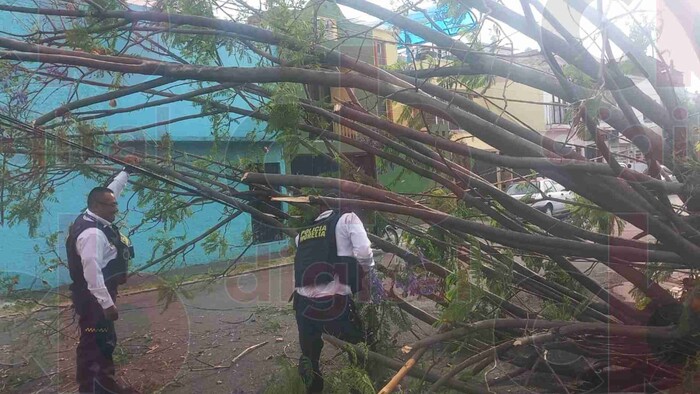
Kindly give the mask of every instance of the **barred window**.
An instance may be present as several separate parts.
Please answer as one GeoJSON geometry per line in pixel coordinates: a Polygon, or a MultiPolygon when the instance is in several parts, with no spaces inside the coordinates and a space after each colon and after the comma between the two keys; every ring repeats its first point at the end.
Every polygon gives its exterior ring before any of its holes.
{"type": "Polygon", "coordinates": [[[562,104],[565,104],[563,100],[553,95],[552,102],[554,105],[547,105],[548,119],[548,124],[566,124],[566,107],[562,104]]]}

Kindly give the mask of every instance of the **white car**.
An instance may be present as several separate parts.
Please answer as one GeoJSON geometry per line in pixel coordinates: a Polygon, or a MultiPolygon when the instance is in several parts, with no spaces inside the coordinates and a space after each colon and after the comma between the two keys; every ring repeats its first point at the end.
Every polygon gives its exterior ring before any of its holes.
{"type": "Polygon", "coordinates": [[[573,200],[575,194],[568,190],[563,186],[553,180],[545,178],[538,178],[532,180],[515,183],[509,186],[506,192],[509,196],[527,203],[533,207],[551,216],[559,217],[563,217],[569,214],[567,205],[564,200],[573,200]]]}
{"type": "MultiPolygon", "coordinates": [[[[662,180],[667,181],[673,182],[677,182],[677,179],[673,173],[669,168],[664,165],[660,165],[660,175],[662,180]]],[[[648,174],[648,168],[647,164],[638,162],[628,164],[628,168],[630,168],[635,171],[645,174],[648,174]]]]}

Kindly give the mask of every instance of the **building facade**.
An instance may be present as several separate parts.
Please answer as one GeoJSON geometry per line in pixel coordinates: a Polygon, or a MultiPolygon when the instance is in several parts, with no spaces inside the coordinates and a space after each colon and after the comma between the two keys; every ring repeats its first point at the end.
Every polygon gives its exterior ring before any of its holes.
{"type": "MultiPolygon", "coordinates": [[[[284,173],[288,171],[281,148],[266,131],[266,124],[247,117],[239,118],[233,115],[198,117],[204,110],[201,105],[188,101],[177,101],[162,105],[125,112],[94,120],[93,124],[115,133],[103,137],[102,149],[133,151],[147,155],[162,153],[160,146],[165,138],[171,142],[174,156],[189,155],[207,156],[213,154],[217,159],[236,164],[243,158],[257,162],[261,171],[284,173]]],[[[0,236],[3,240],[3,257],[0,261],[0,270],[4,277],[17,277],[19,287],[39,289],[69,283],[67,268],[56,264],[56,256],[65,260],[64,242],[69,224],[86,208],[86,194],[99,182],[77,176],[55,187],[52,198],[45,202],[35,236],[31,236],[26,222],[11,226],[6,221],[0,229],[0,236]]],[[[126,230],[140,228],[132,237],[136,249],[135,268],[165,253],[162,240],[171,238],[174,247],[202,234],[223,218],[223,207],[219,204],[191,204],[191,216],[173,227],[143,221],[146,213],[159,207],[136,204],[134,189],[129,185],[118,201],[123,215],[120,224],[126,230]]],[[[219,231],[220,236],[226,239],[227,248],[208,254],[200,244],[193,247],[173,263],[172,269],[230,259],[246,250],[246,258],[264,260],[280,256],[289,248],[289,242],[283,235],[245,214],[237,217],[219,231]]],[[[73,95],[83,98],[105,93],[116,80],[122,86],[130,86],[154,79],[150,76],[103,74],[93,73],[87,79],[106,86],[83,84],[75,91],[72,84],[53,82],[41,90],[38,82],[33,86],[28,86],[31,120],[66,103],[73,95]]],[[[138,93],[78,109],[75,116],[95,114],[129,108],[161,97],[138,93]]],[[[0,13],[0,24],[11,33],[23,34],[44,21],[28,14],[0,13]]],[[[256,60],[255,54],[236,55],[220,49],[219,54],[225,66],[239,67],[252,66],[256,60]]],[[[211,86],[173,82],[153,89],[178,94],[185,93],[201,87],[211,86]]],[[[47,67],[37,71],[64,73],[71,77],[81,77],[75,70],[58,67],[47,67]]],[[[152,53],[145,53],[140,49],[131,49],[128,54],[159,58],[152,53]]],[[[245,107],[244,99],[231,94],[234,106],[245,107]]],[[[237,185],[235,190],[246,191],[246,185],[237,185]]]]}

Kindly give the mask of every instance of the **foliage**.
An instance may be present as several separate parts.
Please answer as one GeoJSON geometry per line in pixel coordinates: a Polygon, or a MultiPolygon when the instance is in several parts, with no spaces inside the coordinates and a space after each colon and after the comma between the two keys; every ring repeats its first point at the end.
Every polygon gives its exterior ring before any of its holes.
{"type": "Polygon", "coordinates": [[[397,338],[397,332],[408,330],[411,326],[411,322],[408,316],[393,302],[389,300],[384,300],[380,302],[364,302],[356,304],[359,316],[364,325],[364,329],[366,333],[371,334],[371,350],[378,351],[383,354],[391,354],[396,350],[393,345],[397,338]]]}
{"type": "MultiPolygon", "coordinates": [[[[50,158],[45,138],[29,138],[17,130],[7,127],[0,127],[0,225],[16,226],[25,224],[30,237],[35,237],[40,223],[44,203],[55,202],[54,194],[55,188],[50,182],[53,178],[45,170],[54,163],[46,159],[50,158]]],[[[20,119],[26,119],[29,115],[33,103],[30,96],[31,89],[35,81],[23,71],[21,65],[0,59],[0,113],[20,119]]]]}
{"type": "Polygon", "coordinates": [[[576,281],[553,261],[549,258],[542,255],[535,255],[526,253],[522,253],[521,256],[524,263],[529,269],[537,273],[539,273],[547,279],[566,287],[576,291],[581,291],[582,289],[581,285],[576,281]]]}
{"type": "Polygon", "coordinates": [[[543,307],[541,312],[540,312],[543,317],[550,320],[561,320],[565,321],[575,319],[576,313],[574,305],[566,299],[566,301],[562,303],[557,303],[547,300],[543,301],[543,307]]]}
{"type": "Polygon", "coordinates": [[[74,48],[81,49],[87,52],[91,52],[96,51],[101,47],[92,36],[87,29],[83,28],[75,28],[66,32],[66,40],[69,45],[74,48]]]}
{"type": "Polygon", "coordinates": [[[215,231],[207,236],[202,243],[202,247],[207,254],[212,254],[218,251],[218,257],[221,259],[225,257],[228,251],[229,247],[229,243],[225,236],[219,231],[215,231]]]}
{"type": "Polygon", "coordinates": [[[581,87],[591,89],[595,89],[596,82],[589,76],[574,66],[567,64],[562,67],[562,69],[564,76],[575,84],[581,87]]]}
{"type": "MultiPolygon", "coordinates": [[[[376,393],[374,386],[366,371],[357,365],[358,359],[354,349],[348,349],[350,362],[330,371],[326,370],[324,374],[325,385],[324,390],[325,393],[335,393],[339,394],[352,392],[363,393],[376,393]]],[[[296,365],[286,360],[278,359],[279,371],[271,376],[263,392],[266,394],[302,394],[307,392],[304,382],[299,373],[296,365]]],[[[310,365],[305,370],[311,370],[310,365]]]]}
{"type": "Polygon", "coordinates": [[[327,383],[329,387],[325,392],[336,394],[340,394],[354,392],[364,394],[377,393],[371,380],[366,371],[353,365],[350,365],[328,374],[324,379],[327,383]]]}
{"type": "Polygon", "coordinates": [[[269,118],[267,125],[267,130],[282,131],[288,133],[295,133],[302,118],[302,110],[299,104],[299,100],[300,94],[298,85],[292,84],[281,84],[276,86],[276,89],[267,105],[269,118]]]}
{"type": "Polygon", "coordinates": [[[171,139],[170,133],[167,132],[162,135],[158,148],[161,153],[161,156],[165,165],[169,165],[172,164],[173,144],[172,137],[171,139]]]}
{"type": "Polygon", "coordinates": [[[162,305],[161,312],[165,311],[172,303],[178,301],[182,296],[186,299],[191,299],[195,296],[187,287],[183,286],[184,282],[190,278],[184,275],[173,275],[171,276],[162,278],[163,280],[157,285],[156,290],[158,295],[157,304],[162,305]]]}
{"type": "MultiPolygon", "coordinates": [[[[213,64],[222,65],[218,51],[217,35],[197,34],[185,34],[174,31],[169,31],[164,33],[164,41],[177,50],[182,57],[196,64],[213,64]]],[[[216,6],[216,2],[211,0],[158,0],[156,7],[170,13],[210,17],[214,17],[214,9],[216,6]]]]}
{"type": "Polygon", "coordinates": [[[249,244],[253,242],[253,234],[252,230],[249,225],[242,233],[241,236],[243,243],[249,244]]]}
{"type": "Polygon", "coordinates": [[[174,194],[161,191],[173,191],[174,187],[170,184],[165,184],[153,178],[142,175],[139,179],[139,185],[135,185],[134,190],[137,196],[137,207],[143,209],[143,216],[142,223],[156,223],[162,226],[162,232],[172,231],[180,223],[185,219],[191,217],[193,211],[186,202],[181,198],[174,194]]]}
{"type": "Polygon", "coordinates": [[[280,368],[278,372],[272,375],[267,385],[263,391],[264,394],[305,394],[307,391],[304,382],[298,372],[297,366],[287,360],[279,359],[278,362],[280,368]]]}
{"type": "Polygon", "coordinates": [[[115,365],[120,366],[128,364],[128,363],[132,357],[127,348],[121,345],[122,344],[118,344],[114,350],[113,356],[113,360],[115,365]]]}
{"type": "MultiPolygon", "coordinates": [[[[29,98],[28,89],[30,82],[22,72],[18,64],[13,63],[6,60],[0,60],[0,112],[20,118],[24,118],[31,103],[29,98]]],[[[12,130],[1,130],[4,137],[5,133],[12,132],[12,130]]]]}
{"type": "Polygon", "coordinates": [[[156,255],[160,252],[163,256],[169,253],[176,247],[176,242],[183,241],[186,236],[184,235],[177,236],[173,236],[170,232],[165,230],[161,228],[162,229],[157,230],[155,234],[149,237],[149,241],[153,244],[151,260],[154,260],[156,255]]]}
{"type": "Polygon", "coordinates": [[[15,287],[19,284],[19,275],[11,275],[3,273],[4,274],[0,274],[0,289],[1,293],[4,298],[10,298],[15,291],[15,287]]]}
{"type": "Polygon", "coordinates": [[[308,136],[300,136],[298,132],[298,126],[302,121],[303,112],[299,104],[299,100],[300,94],[299,87],[292,84],[282,84],[276,88],[274,93],[265,107],[265,109],[269,118],[265,127],[266,133],[275,133],[276,137],[276,142],[283,147],[283,154],[286,161],[289,162],[298,154],[300,146],[299,141],[300,138],[308,138],[308,136]]]}
{"type": "Polygon", "coordinates": [[[36,237],[42,216],[44,202],[56,202],[53,192],[49,190],[43,177],[40,178],[31,180],[25,184],[15,184],[6,191],[6,196],[10,201],[21,202],[10,205],[6,215],[5,219],[10,226],[14,226],[26,223],[29,236],[36,237]]]}
{"type": "MultiPolygon", "coordinates": [[[[672,277],[673,271],[663,264],[654,262],[648,262],[643,269],[649,283],[664,283],[672,277]]],[[[629,295],[634,299],[636,308],[643,311],[652,300],[648,297],[645,294],[641,289],[635,287],[630,290],[629,295]]],[[[692,271],[690,274],[692,278],[692,271]]]]}
{"type": "MultiPolygon", "coordinates": [[[[45,234],[40,237],[44,239],[46,249],[42,250],[38,245],[34,245],[34,250],[39,259],[40,266],[43,267],[43,272],[49,273],[54,272],[61,267],[67,268],[67,264],[59,253],[60,250],[59,245],[59,235],[63,232],[57,231],[47,235],[45,234]]],[[[61,229],[65,232],[68,229],[61,229]]]]}
{"type": "Polygon", "coordinates": [[[304,0],[273,0],[268,2],[268,7],[261,24],[261,26],[274,32],[283,34],[283,42],[276,48],[278,57],[286,62],[286,64],[293,66],[305,65],[311,63],[306,51],[296,49],[290,49],[290,47],[296,47],[297,43],[305,41],[310,49],[315,43],[318,43],[318,37],[314,24],[310,19],[303,11],[307,2],[304,0]]]}
{"type": "Polygon", "coordinates": [[[441,315],[441,320],[447,323],[453,324],[473,320],[480,319],[474,315],[475,310],[479,304],[481,299],[481,289],[470,282],[468,270],[457,270],[447,277],[445,281],[445,298],[449,304],[443,311],[441,315]]]}
{"type": "Polygon", "coordinates": [[[653,36],[655,28],[655,22],[645,15],[643,15],[641,19],[632,21],[628,24],[629,32],[629,39],[633,45],[640,53],[645,54],[654,41],[654,37],[653,36]]]}
{"type": "Polygon", "coordinates": [[[485,258],[487,255],[482,252],[480,247],[474,240],[472,243],[470,257],[470,273],[475,283],[483,286],[485,284],[489,291],[506,299],[510,298],[516,290],[518,284],[514,281],[512,264],[517,264],[514,259],[514,251],[510,250],[504,250],[500,251],[500,256],[493,258],[489,263],[485,258]],[[493,269],[497,271],[498,275],[487,274],[484,268],[487,264],[493,269]]]}
{"type": "MultiPolygon", "coordinates": [[[[150,65],[145,60],[176,62],[174,74],[200,70],[202,66],[224,65],[238,67],[296,67],[278,75],[339,71],[349,78],[342,83],[361,82],[354,96],[368,113],[388,117],[390,111],[377,111],[387,99],[400,115],[398,123],[448,139],[450,128],[436,118],[434,105],[446,109],[443,121],[460,119],[459,126],[509,156],[533,160],[541,156],[538,135],[520,117],[496,122],[447,97],[434,98],[420,85],[393,84],[397,92],[380,98],[371,86],[383,74],[343,68],[319,55],[318,44],[344,51],[357,43],[373,45],[370,28],[360,32],[342,31],[354,37],[329,38],[316,16],[335,11],[338,5],[300,0],[271,0],[260,11],[243,2],[224,4],[238,9],[236,23],[247,19],[270,32],[235,33],[199,34],[205,28],[194,23],[220,14],[222,5],[213,0],[157,0],[154,11],[199,16],[190,24],[175,25],[147,20],[104,18],[100,9],[123,10],[120,0],[95,0],[86,5],[56,3],[50,6],[89,10],[89,17],[67,18],[52,16],[12,39],[44,45],[52,63],[38,65],[25,61],[0,61],[0,113],[28,122],[60,105],[124,88],[132,66],[150,65]],[[120,60],[107,69],[105,55],[118,55],[120,60]],[[63,49],[81,51],[77,54],[50,55],[63,49]],[[90,67],[78,66],[76,60],[89,61],[90,67]],[[51,99],[51,88],[62,92],[51,99]]],[[[310,83],[275,82],[255,76],[237,86],[197,97],[184,111],[206,119],[210,127],[202,133],[211,149],[197,158],[177,151],[191,148],[190,144],[176,143],[168,132],[154,139],[138,140],[149,132],[116,137],[113,119],[129,119],[130,112],[97,124],[89,119],[126,109],[122,98],[72,110],[44,125],[45,129],[87,148],[110,154],[133,149],[164,169],[177,171],[202,187],[220,190],[243,204],[257,204],[240,181],[242,172],[259,169],[271,140],[282,146],[288,163],[301,154],[330,156],[331,167],[320,171],[323,175],[350,179],[368,185],[406,191],[398,187],[409,175],[417,179],[417,194],[404,194],[426,209],[511,232],[443,187],[383,158],[378,166],[382,174],[395,172],[391,183],[382,184],[363,176],[345,157],[360,154],[355,150],[322,148],[323,138],[311,138],[299,128],[300,123],[333,132],[333,125],[320,116],[308,114],[302,107],[302,101],[329,111],[342,94],[310,94],[319,88],[310,83]],[[243,141],[231,138],[240,117],[226,111],[231,106],[253,111],[266,119],[243,141]],[[239,157],[227,149],[235,144],[251,148],[239,157]],[[156,146],[155,152],[141,149],[156,146]]],[[[407,297],[444,297],[446,303],[436,310],[441,324],[456,326],[469,322],[506,316],[492,295],[517,303],[523,291],[532,292],[533,305],[522,305],[542,319],[579,320],[594,297],[556,263],[557,257],[522,249],[516,241],[457,231],[451,222],[421,224],[414,219],[403,233],[404,246],[418,257],[436,262],[452,272],[444,280],[417,267],[402,266],[393,287],[407,297]],[[542,287],[558,285],[583,296],[555,301],[516,281],[521,263],[541,276],[542,287]]],[[[26,225],[30,236],[39,234],[43,212],[58,205],[56,189],[71,187],[71,179],[104,182],[110,173],[103,160],[45,138],[28,138],[27,130],[0,129],[1,146],[0,224],[11,226],[26,225]]],[[[152,261],[170,254],[193,235],[183,226],[211,199],[143,174],[135,180],[134,193],[124,206],[126,218],[135,213],[143,218],[131,231],[148,236],[152,249],[143,254],[152,261]]],[[[591,140],[584,122],[574,119],[573,112],[585,107],[587,114],[598,114],[602,107],[615,105],[595,66],[595,56],[569,56],[555,44],[548,48],[562,61],[565,77],[589,95],[570,102],[564,122],[571,121],[583,140],[591,140]]],[[[359,311],[374,339],[367,347],[395,357],[401,333],[415,333],[411,320],[396,306],[384,301],[360,306],[359,311]]],[[[349,363],[326,373],[328,392],[371,392],[388,377],[387,371],[369,362],[352,350],[349,363]]],[[[621,234],[625,222],[608,211],[621,212],[625,201],[611,203],[599,198],[593,203],[577,196],[569,206],[571,225],[603,234],[621,234]]],[[[507,56],[502,45],[510,37],[496,25],[494,42],[481,42],[483,21],[514,25],[498,12],[484,11],[476,25],[463,26],[457,41],[495,61],[508,60],[529,68],[527,55],[507,56]]],[[[138,94],[143,105],[167,97],[215,85],[209,71],[138,94]]],[[[470,100],[492,86],[494,75],[461,75],[429,80],[470,100]]],[[[442,43],[418,63],[386,65],[383,70],[395,72],[467,64],[477,56],[458,58],[442,43]]],[[[447,364],[477,349],[476,341],[491,343],[516,334],[483,330],[453,341],[443,348],[447,364]]],[[[251,227],[232,235],[224,229],[210,234],[199,244],[206,254],[223,258],[237,239],[253,243],[251,227]]],[[[185,276],[168,276],[158,288],[158,300],[166,307],[180,297],[193,295],[185,276]]],[[[63,265],[55,232],[34,248],[41,266],[50,273],[63,265]]],[[[442,16],[460,17],[485,8],[482,2],[439,0],[442,16]]],[[[298,375],[291,364],[282,366],[281,381],[268,391],[303,392],[298,375]]],[[[442,170],[421,163],[421,157],[403,153],[363,136],[357,140],[410,162],[424,170],[437,173],[442,170]]],[[[678,115],[652,97],[632,97],[631,104],[644,113],[678,115]]],[[[650,23],[645,20],[631,27],[628,38],[643,52],[649,48],[650,23]]],[[[296,217],[284,224],[293,227],[308,223],[318,213],[315,207],[294,206],[287,212],[296,217]]],[[[549,229],[525,222],[524,229],[546,251],[548,237],[558,237],[549,229]]],[[[654,261],[644,271],[651,283],[667,281],[671,272],[654,261]]],[[[166,271],[185,259],[194,245],[164,260],[159,268],[166,271]]],[[[556,175],[569,176],[574,187],[578,176],[594,181],[594,175],[571,169],[556,175]]],[[[13,294],[20,279],[13,275],[4,275],[0,284],[13,294]]],[[[627,53],[619,65],[625,75],[638,73],[627,53]]],[[[425,147],[458,162],[471,161],[426,143],[425,147]]],[[[654,305],[639,289],[634,294],[638,307],[654,305]]],[[[512,213],[484,198],[498,212],[519,217],[518,206],[512,213]]],[[[281,323],[269,318],[265,330],[275,331],[281,323]]],[[[481,190],[455,180],[473,196],[481,190]]],[[[322,194],[318,189],[303,188],[301,194],[322,194]]],[[[688,97],[678,94],[685,108],[692,108],[688,97]]],[[[408,12],[426,6],[401,4],[408,12]]],[[[590,345],[584,334],[576,338],[582,345],[590,345]]],[[[398,201],[387,191],[385,203],[398,201]]],[[[672,245],[661,245],[664,252],[674,252],[672,245]]],[[[365,61],[365,50],[352,53],[365,61]]],[[[23,55],[34,60],[39,50],[23,55]]],[[[381,215],[376,220],[380,228],[386,223],[381,215]]],[[[574,240],[583,249],[588,241],[574,240]]],[[[682,320],[681,332],[691,328],[682,320]]],[[[693,162],[683,163],[693,173],[693,162]]]]}
{"type": "MultiPolygon", "coordinates": [[[[363,393],[372,393],[376,392],[373,385],[366,372],[362,369],[352,364],[324,373],[325,384],[324,393],[335,393],[339,394],[352,392],[363,393]]],[[[297,366],[289,361],[278,359],[279,371],[270,378],[263,392],[265,394],[303,394],[307,392],[304,382],[299,374],[297,366]]]]}
{"type": "Polygon", "coordinates": [[[463,18],[468,14],[471,15],[471,19],[475,19],[473,16],[473,10],[467,3],[459,1],[453,0],[439,0],[437,3],[437,8],[446,10],[447,17],[448,16],[459,20],[463,18]]]}
{"type": "Polygon", "coordinates": [[[624,230],[625,222],[620,218],[613,214],[602,209],[579,195],[575,195],[573,202],[576,204],[566,204],[570,211],[570,215],[569,220],[571,224],[587,230],[596,231],[600,233],[612,235],[614,234],[621,235],[624,230]]]}
{"type": "Polygon", "coordinates": [[[426,232],[420,235],[406,234],[405,237],[408,249],[420,254],[429,260],[434,261],[446,266],[451,266],[456,255],[455,251],[451,248],[443,247],[449,236],[446,232],[435,226],[431,226],[426,232]]]}

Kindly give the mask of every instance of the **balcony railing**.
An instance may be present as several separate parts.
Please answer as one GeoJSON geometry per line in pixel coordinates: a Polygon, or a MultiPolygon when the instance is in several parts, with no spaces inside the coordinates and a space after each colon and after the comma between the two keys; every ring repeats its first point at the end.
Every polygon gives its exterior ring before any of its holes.
{"type": "Polygon", "coordinates": [[[348,127],[335,123],[333,124],[334,128],[333,131],[338,134],[345,137],[353,139],[356,139],[357,135],[356,131],[348,127]]]}

